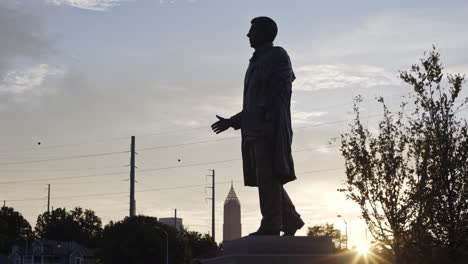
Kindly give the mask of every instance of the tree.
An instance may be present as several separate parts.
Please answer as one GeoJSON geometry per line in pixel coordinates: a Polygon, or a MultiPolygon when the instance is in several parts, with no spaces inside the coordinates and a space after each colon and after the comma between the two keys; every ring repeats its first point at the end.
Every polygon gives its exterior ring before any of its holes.
{"type": "Polygon", "coordinates": [[[90,210],[84,210],[79,206],[68,212],[65,208],[58,208],[49,213],[45,212],[38,217],[35,229],[38,238],[45,239],[68,241],[75,241],[89,247],[97,247],[101,238],[102,232],[102,224],[100,218],[95,215],[94,211],[90,210]]]}
{"type": "Polygon", "coordinates": [[[405,187],[409,184],[409,172],[408,161],[405,157],[408,144],[407,133],[402,127],[402,115],[401,111],[394,117],[384,103],[383,99],[379,99],[384,109],[383,120],[378,123],[379,134],[376,138],[363,126],[360,120],[360,113],[357,104],[362,101],[359,96],[355,102],[354,111],[356,116],[349,132],[341,135],[341,151],[345,161],[347,179],[345,192],[348,198],[354,201],[360,206],[362,214],[373,236],[379,241],[392,248],[398,263],[402,253],[403,242],[405,234],[408,230],[408,220],[411,212],[408,206],[410,202],[410,195],[405,187]]]}
{"type": "Polygon", "coordinates": [[[33,235],[30,224],[28,222],[21,214],[10,207],[4,207],[6,206],[0,208],[0,252],[4,253],[8,253],[11,249],[12,245],[18,242],[30,240],[33,238],[33,235]]]}
{"type": "MultiPolygon", "coordinates": [[[[457,100],[461,91],[465,76],[458,74],[454,75],[448,74],[447,79],[448,88],[442,88],[444,74],[439,53],[434,49],[429,56],[421,61],[422,67],[414,64],[410,72],[402,72],[400,77],[414,88],[416,109],[409,119],[411,135],[411,144],[415,170],[419,181],[413,185],[418,191],[415,197],[421,200],[418,205],[426,210],[427,214],[420,216],[424,220],[422,224],[428,223],[430,234],[437,246],[447,249],[451,260],[456,262],[461,256],[463,245],[467,243],[467,238],[465,215],[468,211],[468,126],[466,120],[461,120],[456,115],[467,102],[466,97],[461,103],[457,100]]],[[[414,227],[422,227],[421,223],[417,222],[414,227]]]]}
{"type": "Polygon", "coordinates": [[[99,246],[99,243],[102,238],[102,232],[103,232],[101,219],[97,216],[94,211],[87,209],[83,211],[83,208],[77,207],[71,211],[70,210],[70,214],[73,220],[77,224],[80,231],[80,237],[78,241],[82,243],[91,247],[95,247],[99,246]]]}
{"type": "Polygon", "coordinates": [[[331,237],[334,245],[335,249],[340,249],[342,248],[342,244],[346,242],[347,238],[341,234],[341,232],[339,229],[335,228],[334,224],[324,223],[326,224],[321,224],[312,226],[308,228],[307,236],[326,236],[331,237]]]}
{"type": "Polygon", "coordinates": [[[189,254],[188,258],[190,259],[215,254],[218,249],[218,247],[216,243],[211,236],[194,231],[190,231],[183,228],[181,234],[185,240],[186,239],[188,244],[189,250],[188,254],[189,254]]]}
{"type": "Polygon", "coordinates": [[[448,88],[443,88],[443,77],[439,54],[434,48],[421,62],[421,66],[414,64],[409,72],[401,72],[400,78],[415,90],[411,95],[412,102],[402,101],[399,112],[391,112],[382,98],[377,99],[383,106],[383,118],[379,123],[377,135],[373,135],[361,122],[359,109],[360,97],[356,98],[354,106],[355,118],[348,131],[341,135],[341,151],[345,161],[347,179],[344,191],[349,198],[358,204],[372,234],[381,244],[392,249],[395,263],[437,263],[434,253],[448,251],[444,256],[444,263],[461,261],[462,248],[467,244],[466,219],[464,215],[468,212],[468,124],[456,115],[468,100],[464,99],[460,104],[458,98],[465,78],[460,75],[448,75],[447,82],[448,88]],[[405,114],[410,103],[415,105],[409,114],[405,114]]]}
{"type": "Polygon", "coordinates": [[[170,263],[177,264],[183,264],[186,260],[185,244],[183,240],[178,234],[176,229],[158,222],[156,217],[140,216],[134,217],[126,217],[123,221],[112,222],[104,228],[102,248],[99,254],[104,264],[149,263],[165,263],[166,251],[166,237],[164,232],[167,232],[169,243],[169,257],[170,263]]]}

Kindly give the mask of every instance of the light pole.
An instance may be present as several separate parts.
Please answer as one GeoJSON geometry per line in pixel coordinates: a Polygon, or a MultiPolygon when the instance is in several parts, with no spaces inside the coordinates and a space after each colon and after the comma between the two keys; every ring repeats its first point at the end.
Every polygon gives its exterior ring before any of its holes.
{"type": "Polygon", "coordinates": [[[346,249],[348,249],[348,234],[347,227],[347,223],[345,219],[342,215],[337,215],[337,217],[342,218],[345,224],[345,228],[346,244],[346,249]]]}
{"type": "Polygon", "coordinates": [[[168,233],[163,229],[158,227],[154,227],[158,230],[163,232],[165,236],[166,240],[166,264],[169,264],[169,259],[168,261],[169,257],[168,244],[169,243],[168,238],[168,233]]]}

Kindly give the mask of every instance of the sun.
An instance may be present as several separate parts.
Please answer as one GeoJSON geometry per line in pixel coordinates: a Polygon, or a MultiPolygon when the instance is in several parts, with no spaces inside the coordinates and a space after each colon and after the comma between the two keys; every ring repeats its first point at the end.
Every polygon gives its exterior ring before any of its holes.
{"type": "Polygon", "coordinates": [[[358,250],[359,254],[364,255],[368,254],[369,250],[369,247],[367,245],[363,244],[359,245],[357,248],[357,252],[358,250]]]}

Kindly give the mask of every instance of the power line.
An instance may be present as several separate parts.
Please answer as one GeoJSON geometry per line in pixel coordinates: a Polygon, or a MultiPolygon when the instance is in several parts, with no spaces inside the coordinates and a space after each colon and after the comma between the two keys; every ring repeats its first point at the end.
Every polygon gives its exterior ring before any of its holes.
{"type": "MultiPolygon", "coordinates": [[[[229,159],[227,160],[214,161],[208,162],[191,164],[174,166],[163,167],[145,170],[141,170],[142,172],[147,171],[154,171],[172,169],[187,167],[206,165],[222,163],[237,161],[241,159],[229,159]]],[[[21,164],[26,163],[68,159],[88,157],[114,154],[127,153],[130,151],[123,151],[121,152],[115,152],[95,154],[76,156],[59,158],[43,160],[30,161],[7,163],[0,163],[0,165],[11,164],[21,164]]],[[[55,178],[28,180],[19,181],[1,182],[0,183],[1,184],[17,183],[39,181],[51,180],[68,179],[81,178],[102,176],[120,174],[122,173],[111,173],[109,174],[93,175],[75,176],[55,178]]],[[[165,148],[195,144],[199,144],[216,141],[220,141],[233,139],[238,137],[230,137],[226,138],[211,140],[207,140],[174,145],[160,146],[145,148],[145,150],[161,148],[165,148]]],[[[350,119],[344,119],[331,122],[323,123],[300,127],[295,129],[302,129],[320,126],[325,125],[338,123],[350,121],[350,119]]],[[[295,152],[307,151],[320,149],[325,147],[321,147],[317,148],[306,149],[294,151],[295,152]]],[[[366,119],[374,117],[381,116],[381,114],[367,116],[366,118],[362,117],[361,119],[366,119]]],[[[459,112],[468,108],[468,107],[458,110],[459,112]]],[[[331,145],[326,147],[332,147],[331,145]]]]}
{"type": "MultiPolygon", "coordinates": [[[[308,110],[320,111],[321,110],[339,106],[352,105],[355,103],[353,102],[347,102],[349,103],[344,103],[327,105],[322,107],[312,108],[308,110]]],[[[389,95],[388,95],[384,97],[384,99],[389,98],[397,97],[398,96],[402,97],[408,94],[409,93],[397,93],[389,95]]],[[[372,101],[373,102],[377,102],[375,99],[376,96],[377,98],[377,95],[374,95],[374,97],[375,98],[362,100],[361,103],[364,102],[368,102],[372,101]]]]}
{"type": "Polygon", "coordinates": [[[230,140],[240,138],[237,136],[233,137],[228,137],[217,139],[207,140],[192,142],[178,144],[168,145],[157,146],[144,148],[138,149],[138,151],[152,150],[159,149],[164,149],[178,147],[183,146],[200,144],[207,143],[222,141],[230,140]]]}
{"type": "Polygon", "coordinates": [[[173,166],[162,167],[150,169],[141,170],[141,172],[149,171],[153,171],[164,170],[181,168],[199,166],[215,164],[224,163],[235,161],[239,161],[242,159],[238,158],[234,158],[236,159],[229,159],[214,161],[205,162],[199,163],[195,163],[183,165],[173,166]]]}
{"type": "Polygon", "coordinates": [[[86,145],[103,144],[104,142],[121,141],[122,141],[129,138],[127,137],[115,137],[117,138],[100,139],[102,140],[94,141],[90,141],[79,143],[58,144],[54,145],[42,146],[34,148],[34,147],[23,148],[6,151],[1,152],[0,154],[9,153],[30,152],[34,151],[38,151],[46,149],[54,149],[68,147],[79,146],[86,145]]]}
{"type": "Polygon", "coordinates": [[[0,182],[0,185],[7,184],[25,183],[32,182],[50,181],[59,180],[64,180],[82,178],[89,178],[106,176],[128,174],[128,172],[113,172],[115,173],[98,174],[84,175],[76,176],[62,177],[48,178],[32,179],[24,180],[6,181],[0,182]]]}
{"type": "MultiPolygon", "coordinates": [[[[120,141],[128,140],[128,136],[124,136],[126,137],[121,137],[105,138],[94,141],[88,141],[80,143],[57,144],[55,145],[42,146],[39,148],[30,148],[32,147],[27,148],[15,149],[13,150],[0,152],[0,154],[9,153],[27,152],[40,150],[47,149],[54,149],[68,147],[87,145],[102,144],[107,142],[120,141]]],[[[210,126],[208,125],[206,126],[201,126],[197,127],[174,130],[163,131],[152,133],[137,135],[140,137],[146,137],[160,135],[176,133],[183,132],[205,128],[210,126]]]]}
{"type": "MultiPolygon", "coordinates": [[[[128,190],[124,192],[116,192],[102,193],[98,193],[82,195],[58,196],[55,197],[55,199],[61,199],[76,198],[89,197],[108,196],[117,195],[128,194],[128,190]]],[[[164,191],[171,190],[183,189],[199,187],[203,187],[206,185],[204,184],[200,185],[200,184],[196,185],[188,185],[171,187],[157,188],[153,188],[144,190],[136,191],[137,193],[150,192],[164,191]]],[[[10,200],[6,199],[5,201],[8,202],[15,202],[28,201],[43,200],[47,198],[45,197],[41,197],[43,198],[37,198],[15,199],[10,200]]],[[[217,185],[222,184],[228,184],[232,182],[230,181],[226,181],[224,182],[220,182],[216,183],[217,185]]]]}
{"type": "MultiPolygon", "coordinates": [[[[39,148],[26,148],[18,149],[7,151],[0,152],[0,154],[22,152],[35,151],[47,149],[54,149],[73,146],[89,145],[96,144],[102,144],[106,142],[120,141],[127,140],[128,136],[124,137],[105,138],[95,141],[90,141],[79,143],[58,144],[56,145],[42,146],[39,148]]],[[[141,137],[145,137],[170,134],[184,132],[195,130],[201,129],[209,127],[209,124],[207,125],[195,127],[172,130],[161,131],[153,133],[141,134],[137,136],[141,137]]],[[[319,108],[313,108],[315,111],[343,105],[351,105],[354,103],[343,103],[341,104],[335,104],[329,105],[319,108]]],[[[387,97],[394,97],[399,95],[401,96],[404,94],[394,94],[387,97]]],[[[164,146],[158,146],[153,149],[164,148],[164,146]]],[[[371,101],[371,99],[361,101],[366,102],[371,101]]],[[[227,139],[215,140],[213,141],[218,141],[225,140],[227,139]]],[[[199,144],[201,143],[189,143],[187,144],[199,144]]],[[[178,144],[177,146],[182,145],[184,144],[178,144]]],[[[152,149],[154,148],[147,148],[152,149]]]]}
{"type": "MultiPolygon", "coordinates": [[[[62,180],[80,178],[94,177],[103,176],[123,174],[125,173],[118,173],[98,174],[78,176],[63,177],[26,180],[0,182],[0,184],[10,184],[17,183],[34,182],[41,181],[58,180],[62,180]]],[[[154,171],[172,169],[187,167],[206,165],[237,161],[241,160],[238,158],[236,159],[231,159],[198,163],[183,165],[163,167],[151,169],[141,170],[142,172],[149,171],[154,171]]],[[[123,152],[105,153],[88,155],[68,157],[66,158],[73,158],[86,157],[100,155],[106,155],[120,153],[127,153],[128,151],[123,152]]],[[[305,128],[334,123],[346,121],[349,121],[349,119],[345,120],[342,120],[326,123],[302,127],[305,128]]],[[[330,168],[332,169],[318,170],[320,171],[303,172],[303,174],[308,173],[312,173],[325,171],[338,170],[344,168],[330,168]]],[[[313,148],[294,151],[294,152],[307,151],[320,149],[325,147],[321,147],[319,148],[313,148]]],[[[468,106],[457,111],[457,113],[462,111],[468,109],[468,106]]],[[[376,115],[368,116],[368,118],[382,115],[378,114],[376,115]]],[[[225,138],[219,140],[226,140],[232,138],[225,138]]],[[[169,147],[167,146],[158,146],[161,147],[169,147]]],[[[194,143],[187,143],[190,144],[196,144],[194,143]]],[[[335,147],[330,145],[329,147],[335,147]]],[[[31,162],[36,162],[34,161],[28,161],[31,162]]],[[[200,141],[196,143],[201,143],[200,141]]]]}
{"type": "MultiPolygon", "coordinates": [[[[44,178],[36,179],[20,180],[10,181],[6,181],[0,182],[0,185],[7,184],[23,183],[34,182],[48,181],[73,179],[98,177],[114,175],[118,175],[127,174],[127,172],[112,172],[114,173],[96,174],[86,175],[82,175],[63,177],[44,178]]],[[[213,161],[204,162],[181,165],[161,167],[141,170],[138,171],[140,172],[155,171],[175,169],[189,167],[208,165],[216,164],[225,163],[236,161],[240,161],[242,158],[236,158],[232,159],[229,159],[213,161]]],[[[336,147],[335,145],[329,145],[327,146],[308,148],[293,151],[293,153],[300,152],[318,150],[325,148],[329,148],[336,147]]]]}
{"type": "MultiPolygon", "coordinates": [[[[114,152],[95,154],[83,155],[67,157],[59,157],[47,159],[26,161],[10,162],[0,163],[0,165],[9,165],[20,164],[35,163],[52,161],[72,159],[91,157],[98,156],[111,155],[116,154],[127,153],[130,151],[124,151],[120,152],[114,152]]],[[[139,149],[137,150],[140,151],[150,150],[165,149],[179,147],[191,145],[201,144],[224,141],[229,140],[236,139],[239,137],[229,137],[218,139],[205,140],[185,143],[169,145],[156,146],[139,149]]],[[[329,122],[321,123],[299,127],[295,127],[294,129],[306,129],[310,128],[347,122],[353,119],[343,119],[329,122]]],[[[369,115],[365,117],[361,117],[362,120],[368,119],[376,117],[381,116],[381,114],[376,114],[374,115],[369,115]]],[[[464,108],[459,111],[464,110],[464,108]]]]}
{"type": "Polygon", "coordinates": [[[106,167],[102,167],[82,168],[74,168],[64,169],[66,168],[58,169],[47,169],[47,170],[36,168],[35,170],[34,168],[28,169],[6,169],[0,168],[0,172],[35,172],[33,173],[40,172],[48,172],[46,173],[55,172],[68,172],[97,170],[114,169],[119,166],[110,166],[106,167]]]}
{"type": "MultiPolygon", "coordinates": [[[[179,147],[190,145],[202,144],[207,143],[237,139],[240,137],[236,136],[234,137],[227,137],[219,139],[205,140],[185,143],[170,145],[163,145],[138,149],[138,151],[151,150],[163,149],[179,147]]],[[[294,127],[293,130],[297,129],[301,130],[302,129],[306,129],[323,126],[347,122],[354,120],[352,119],[343,119],[334,121],[315,124],[297,127],[294,127]]],[[[364,117],[360,117],[362,121],[363,120],[381,116],[383,114],[377,114],[373,115],[369,115],[364,117]]]]}
{"type": "MultiPolygon", "coordinates": [[[[30,148],[32,147],[11,150],[7,151],[0,152],[0,154],[13,153],[27,152],[38,151],[46,149],[55,149],[67,147],[79,146],[86,145],[103,144],[107,142],[122,141],[127,140],[129,137],[117,137],[113,138],[102,139],[95,141],[90,141],[79,143],[58,144],[54,145],[42,146],[39,148],[30,148]]],[[[207,125],[205,126],[201,126],[197,127],[180,129],[176,130],[171,130],[152,133],[137,135],[140,137],[148,137],[152,136],[168,134],[184,132],[210,127],[207,125]]]]}
{"type": "MultiPolygon", "coordinates": [[[[163,145],[150,147],[139,149],[137,150],[140,151],[150,150],[165,149],[179,147],[208,143],[223,141],[231,140],[236,139],[240,139],[238,138],[240,137],[237,136],[233,137],[227,137],[219,139],[205,140],[197,141],[193,142],[183,143],[171,145],[163,145]]],[[[345,119],[341,120],[330,122],[316,124],[305,126],[292,128],[295,129],[305,129],[309,128],[316,127],[333,124],[346,122],[347,121],[351,121],[351,119],[345,119]]],[[[370,117],[381,116],[379,115],[374,115],[362,119],[366,119],[370,117]]]]}
{"type": "MultiPolygon", "coordinates": [[[[122,151],[118,152],[113,152],[93,154],[73,156],[63,157],[58,157],[46,159],[21,161],[0,163],[0,165],[10,165],[21,164],[36,163],[53,161],[73,159],[102,156],[120,154],[124,153],[128,153],[131,151],[122,151]]],[[[205,140],[193,142],[184,143],[171,145],[166,145],[150,147],[139,149],[137,150],[140,151],[162,149],[164,149],[192,145],[223,141],[237,139],[240,137],[237,136],[233,137],[227,137],[219,139],[205,140]]],[[[330,123],[324,123],[313,125],[314,127],[327,124],[336,123],[335,121],[330,123]]],[[[296,129],[302,129],[307,127],[300,127],[296,129]]],[[[341,120],[337,122],[344,122],[341,120]]],[[[347,119],[343,121],[348,121],[347,119]]],[[[66,171],[68,170],[63,170],[66,171]]]]}
{"type": "MultiPolygon", "coordinates": [[[[128,139],[128,137],[116,137],[114,138],[102,139],[98,141],[79,143],[61,144],[45,146],[41,146],[40,148],[29,148],[17,149],[9,151],[0,152],[0,154],[20,152],[35,151],[46,149],[53,149],[66,147],[73,146],[88,145],[93,144],[101,144],[105,142],[120,141],[128,139]]],[[[229,140],[239,138],[237,137],[230,137],[226,138],[191,142],[178,144],[157,146],[140,149],[141,150],[149,150],[164,149],[192,145],[221,141],[229,140]]],[[[196,127],[173,130],[163,131],[153,133],[143,134],[139,135],[139,137],[144,137],[185,132],[209,127],[209,125],[204,126],[200,126],[196,127]]],[[[81,158],[81,155],[76,157],[54,158],[39,160],[15,162],[10,162],[0,163],[0,165],[6,165],[19,164],[43,162],[58,160],[72,159],[77,158],[81,158]]],[[[309,128],[335,124],[346,122],[351,120],[349,119],[343,119],[336,121],[321,123],[299,127],[295,127],[294,129],[305,129],[309,128]]],[[[321,110],[333,107],[344,105],[351,105],[354,103],[344,103],[342,104],[336,104],[325,106],[321,108],[313,108],[316,110],[321,110]]],[[[369,115],[366,117],[361,117],[361,119],[366,119],[376,117],[382,114],[378,114],[376,115],[369,115]]],[[[389,95],[388,97],[402,96],[405,94],[395,94],[393,95],[389,95]]],[[[466,110],[468,107],[466,107],[456,111],[456,113],[466,110]]],[[[370,99],[366,99],[368,100],[363,100],[364,103],[372,100],[370,99]]],[[[83,155],[82,157],[86,157],[88,155],[83,155]]]]}
{"type": "MultiPolygon", "coordinates": [[[[113,173],[100,174],[84,175],[64,177],[46,178],[36,179],[22,180],[10,181],[6,181],[0,182],[0,185],[5,184],[23,183],[30,182],[50,181],[57,180],[62,180],[82,178],[86,178],[106,176],[115,175],[127,174],[129,172],[117,172],[113,173]]],[[[238,161],[241,159],[237,158],[235,159],[230,159],[214,161],[199,163],[186,164],[186,165],[171,166],[155,168],[152,169],[140,170],[140,172],[165,170],[181,168],[188,167],[200,166],[205,165],[216,164],[230,162],[234,161],[238,161]]]]}
{"type": "MultiPolygon", "coordinates": [[[[41,172],[75,172],[93,170],[113,169],[117,166],[110,166],[109,167],[105,167],[83,168],[61,169],[49,169],[45,170],[35,169],[0,169],[0,172],[25,172],[23,173],[32,172],[36,172],[34,173],[41,172]]],[[[300,152],[319,149],[322,148],[326,148],[335,147],[333,146],[322,146],[324,147],[315,148],[309,149],[311,148],[302,149],[294,151],[295,152],[300,152]]],[[[72,176],[71,179],[76,178],[88,177],[90,176],[72,176]]],[[[99,176],[102,174],[94,174],[91,176],[99,176]]],[[[49,178],[48,179],[54,180],[57,178],[49,178]]],[[[228,139],[232,139],[230,138],[225,138],[228,139]]],[[[110,174],[106,174],[104,175],[108,175],[110,174]]],[[[2,184],[1,181],[0,184],[2,184]]]]}
{"type": "Polygon", "coordinates": [[[94,154],[80,155],[64,157],[60,157],[44,159],[36,160],[19,161],[13,162],[6,162],[0,163],[0,165],[12,165],[21,164],[38,163],[45,162],[62,160],[77,159],[92,157],[105,156],[119,154],[125,153],[129,153],[129,151],[122,151],[118,152],[114,152],[100,153],[94,154]]]}
{"type": "MultiPolygon", "coordinates": [[[[85,184],[87,185],[91,185],[95,184],[102,183],[102,181],[97,181],[97,180],[95,181],[87,181],[69,182],[53,182],[54,185],[68,185],[66,186],[74,185],[72,186],[85,184]]],[[[45,184],[43,183],[33,183],[27,182],[28,184],[28,186],[40,186],[45,184]]],[[[122,174],[124,174],[123,172],[122,174]]],[[[14,184],[13,182],[12,184],[14,184]]],[[[17,184],[19,184],[18,182],[17,184]]]]}
{"type": "MultiPolygon", "coordinates": [[[[163,149],[178,147],[190,145],[202,144],[207,143],[237,139],[240,137],[236,136],[234,137],[227,137],[219,139],[210,139],[199,141],[184,143],[169,145],[163,145],[138,149],[140,151],[148,150],[163,149]]],[[[333,124],[340,123],[348,121],[350,121],[350,119],[342,119],[344,120],[339,120],[330,122],[322,123],[306,126],[292,128],[295,129],[301,129],[320,126],[333,124]]],[[[367,118],[376,116],[380,116],[382,114],[376,114],[378,115],[367,116],[367,118]]],[[[328,107],[333,107],[341,104],[336,104],[338,105],[331,105],[328,107]]],[[[345,103],[348,104],[353,104],[351,103],[345,103]]],[[[207,128],[205,127],[199,127],[202,128],[207,128]]],[[[365,101],[371,101],[369,100],[371,99],[367,100],[365,101]]],[[[396,96],[398,95],[394,95],[392,96],[396,96]]]]}
{"type": "Polygon", "coordinates": [[[329,144],[329,145],[318,147],[306,148],[292,151],[292,153],[304,152],[308,151],[317,150],[321,150],[325,148],[334,148],[338,146],[334,145],[329,144]]]}
{"type": "Polygon", "coordinates": [[[313,173],[322,172],[333,171],[346,169],[343,167],[337,167],[335,168],[324,169],[318,170],[308,171],[302,172],[298,172],[298,174],[309,174],[313,173]]]}

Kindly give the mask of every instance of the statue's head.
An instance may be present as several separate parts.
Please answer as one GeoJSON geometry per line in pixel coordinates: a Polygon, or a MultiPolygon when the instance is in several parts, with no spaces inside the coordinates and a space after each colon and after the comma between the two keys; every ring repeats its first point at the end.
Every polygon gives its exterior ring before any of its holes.
{"type": "Polygon", "coordinates": [[[272,19],[268,17],[257,17],[251,20],[251,27],[247,35],[249,39],[251,48],[256,48],[261,46],[267,43],[273,42],[277,34],[278,30],[276,23],[272,19]]]}

